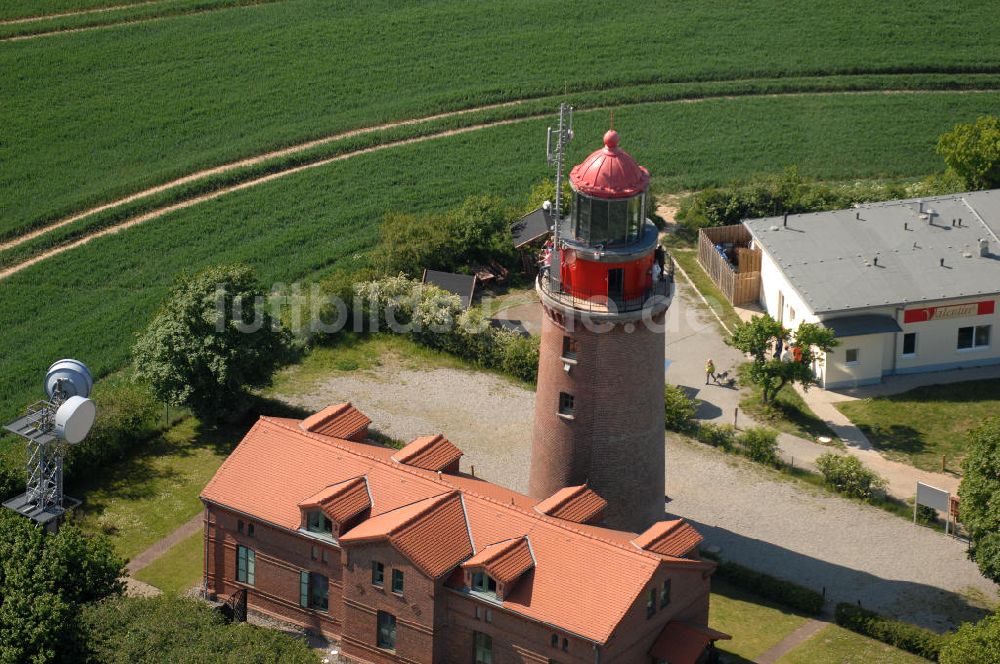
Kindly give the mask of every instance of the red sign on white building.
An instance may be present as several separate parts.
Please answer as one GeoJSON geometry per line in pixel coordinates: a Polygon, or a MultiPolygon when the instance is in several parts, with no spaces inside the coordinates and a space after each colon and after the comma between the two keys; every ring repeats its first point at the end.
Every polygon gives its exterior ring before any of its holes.
{"type": "Polygon", "coordinates": [[[979,315],[992,315],[995,310],[995,300],[986,300],[977,302],[955,305],[909,309],[904,312],[904,323],[915,323],[946,319],[967,317],[979,315]]]}

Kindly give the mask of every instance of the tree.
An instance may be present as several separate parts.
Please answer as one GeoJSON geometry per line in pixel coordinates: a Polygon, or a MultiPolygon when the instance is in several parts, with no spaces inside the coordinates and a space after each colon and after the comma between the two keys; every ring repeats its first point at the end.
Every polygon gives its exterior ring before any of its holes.
{"type": "Polygon", "coordinates": [[[104,597],[121,594],[124,589],[125,562],[116,555],[107,537],[88,537],[72,525],[64,525],[57,534],[47,533],[25,518],[5,510],[0,515],[0,662],[7,664],[77,661],[83,649],[78,618],[79,609],[82,605],[104,597]]]}
{"type": "Polygon", "coordinates": [[[947,167],[961,177],[969,189],[988,189],[1000,186],[1000,118],[993,116],[982,116],[973,123],[959,123],[950,131],[940,136],[936,151],[943,157],[947,167]]]}
{"type": "Polygon", "coordinates": [[[812,368],[813,362],[838,344],[832,331],[818,324],[801,322],[794,334],[783,328],[781,324],[766,314],[738,324],[726,343],[751,356],[751,364],[748,374],[749,379],[761,388],[763,404],[771,404],[784,386],[791,383],[798,383],[806,387],[816,383],[816,377],[812,368]],[[785,348],[797,349],[797,358],[791,361],[768,357],[780,339],[785,348]]]}
{"type": "Polygon", "coordinates": [[[963,461],[963,478],[959,487],[961,521],[969,531],[972,542],[969,552],[970,557],[976,561],[982,573],[993,581],[1000,582],[1000,418],[992,417],[968,433],[970,445],[968,454],[963,461]]]}
{"type": "Polygon", "coordinates": [[[239,416],[248,404],[248,388],[261,387],[269,383],[273,373],[288,357],[289,336],[262,306],[264,294],[250,267],[236,265],[211,268],[193,276],[185,276],[177,284],[133,349],[136,378],[146,381],[160,400],[173,405],[187,407],[204,420],[212,421],[223,415],[239,416]]]}
{"type": "Polygon", "coordinates": [[[939,662],[943,664],[1000,664],[1000,615],[993,614],[976,623],[964,623],[957,632],[947,639],[940,653],[939,662]]]}

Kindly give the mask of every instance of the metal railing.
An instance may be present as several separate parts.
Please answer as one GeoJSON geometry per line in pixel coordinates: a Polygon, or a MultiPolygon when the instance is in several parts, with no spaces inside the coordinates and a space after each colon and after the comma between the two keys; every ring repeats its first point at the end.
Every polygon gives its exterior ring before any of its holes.
{"type": "Polygon", "coordinates": [[[574,288],[572,292],[564,290],[561,283],[554,283],[549,277],[549,267],[544,267],[538,276],[537,281],[542,291],[547,295],[562,304],[586,312],[612,315],[640,311],[648,307],[654,307],[665,301],[669,302],[674,278],[674,266],[672,260],[668,259],[665,272],[660,280],[654,280],[651,287],[637,295],[619,295],[609,294],[607,290],[599,292],[591,292],[574,288]]]}

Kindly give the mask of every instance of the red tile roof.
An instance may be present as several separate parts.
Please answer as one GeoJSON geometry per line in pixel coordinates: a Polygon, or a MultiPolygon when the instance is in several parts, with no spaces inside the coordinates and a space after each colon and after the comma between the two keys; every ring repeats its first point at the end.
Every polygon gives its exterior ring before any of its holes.
{"type": "Polygon", "coordinates": [[[712,567],[712,563],[662,556],[637,548],[630,540],[633,535],[549,517],[530,509],[536,501],[512,491],[465,475],[442,474],[390,461],[391,449],[319,435],[302,430],[294,420],[264,417],[252,428],[201,493],[202,499],[294,531],[301,525],[299,504],[337,483],[365,476],[372,499],[371,515],[341,538],[346,545],[370,537],[385,537],[430,576],[449,565],[456,566],[493,544],[529,536],[535,563],[530,583],[520,582],[502,601],[503,608],[602,644],[607,642],[623,617],[664,566],[699,573],[712,567]],[[584,578],[589,592],[566,594],[584,578]]]}
{"type": "Polygon", "coordinates": [[[534,566],[534,561],[529,542],[527,537],[519,537],[489,545],[479,550],[477,554],[462,564],[463,568],[483,568],[488,575],[500,583],[511,584],[534,566]]]}
{"type": "Polygon", "coordinates": [[[424,436],[417,438],[398,451],[392,458],[400,463],[419,468],[432,471],[442,471],[455,462],[459,460],[463,453],[442,435],[438,434],[433,436],[424,436]]]}
{"type": "Polygon", "coordinates": [[[461,562],[473,554],[473,550],[466,521],[460,492],[453,491],[425,499],[365,521],[340,538],[342,545],[349,545],[378,540],[387,540],[430,577],[437,578],[452,570],[461,562]]]}
{"type": "Polygon", "coordinates": [[[299,507],[304,509],[321,508],[331,520],[341,524],[372,506],[365,477],[356,477],[330,486],[299,503],[299,507]]]}
{"type": "Polygon", "coordinates": [[[704,539],[695,528],[682,519],[668,521],[661,521],[654,524],[644,532],[631,541],[635,546],[665,556],[682,557],[687,555],[697,548],[704,539]]]}
{"type": "Polygon", "coordinates": [[[331,437],[346,439],[352,439],[367,430],[372,421],[348,402],[329,406],[301,421],[300,426],[303,430],[331,437]]]}
{"type": "Polygon", "coordinates": [[[731,639],[729,635],[704,627],[681,621],[670,621],[663,629],[649,652],[654,659],[669,662],[673,664],[696,664],[699,658],[710,641],[722,639],[731,639]]]}
{"type": "Polygon", "coordinates": [[[534,508],[539,512],[557,518],[580,523],[586,523],[601,516],[607,506],[607,501],[585,485],[563,488],[551,496],[538,503],[534,508]]]}

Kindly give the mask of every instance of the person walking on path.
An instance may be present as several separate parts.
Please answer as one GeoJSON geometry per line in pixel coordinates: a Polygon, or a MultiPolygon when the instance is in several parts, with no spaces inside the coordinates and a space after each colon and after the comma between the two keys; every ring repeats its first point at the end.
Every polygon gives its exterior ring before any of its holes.
{"type": "Polygon", "coordinates": [[[706,362],[705,368],[706,378],[705,384],[707,384],[712,380],[716,380],[716,371],[715,366],[712,359],[710,357],[706,362]]]}

